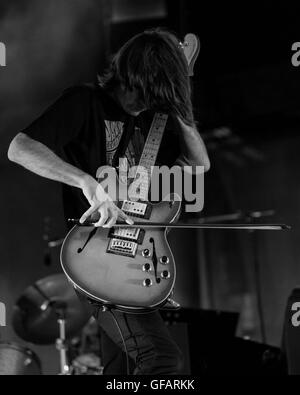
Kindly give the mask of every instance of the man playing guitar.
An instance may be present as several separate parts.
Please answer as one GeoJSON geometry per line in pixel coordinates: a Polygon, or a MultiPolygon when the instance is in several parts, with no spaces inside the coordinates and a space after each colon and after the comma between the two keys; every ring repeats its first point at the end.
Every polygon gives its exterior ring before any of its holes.
{"type": "MultiPolygon", "coordinates": [[[[80,222],[85,222],[91,215],[98,214],[98,221],[94,226],[112,228],[119,218],[131,225],[133,220],[121,210],[106,193],[95,178],[99,167],[106,165],[116,166],[120,157],[126,157],[130,166],[136,165],[140,157],[154,112],[159,111],[169,114],[169,120],[160,147],[157,163],[162,165],[201,166],[207,171],[210,164],[205,146],[195,125],[191,100],[191,90],[188,72],[188,65],[179,41],[172,33],[158,29],[154,29],[142,33],[134,37],[123,46],[114,57],[107,73],[100,77],[98,85],[84,85],[67,89],[50,108],[27,128],[17,135],[11,143],[8,154],[10,160],[43,177],[63,183],[65,218],[80,218],[80,222]]],[[[115,311],[125,341],[127,350],[135,365],[134,374],[176,374],[180,371],[181,353],[171,338],[158,311],[147,314],[132,314],[115,311]]],[[[99,311],[95,314],[103,331],[103,335],[122,347],[120,334],[110,314],[99,311]]]]}

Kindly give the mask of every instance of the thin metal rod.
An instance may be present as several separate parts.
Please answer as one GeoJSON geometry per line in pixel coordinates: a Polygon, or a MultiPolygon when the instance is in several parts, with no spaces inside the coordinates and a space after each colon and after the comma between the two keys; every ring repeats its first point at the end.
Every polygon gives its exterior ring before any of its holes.
{"type": "MultiPolygon", "coordinates": [[[[209,229],[232,230],[262,230],[275,231],[288,230],[292,228],[288,225],[282,224],[227,224],[203,224],[167,223],[136,222],[132,225],[123,222],[121,223],[117,223],[114,227],[127,228],[156,228],[189,229],[209,229]]],[[[79,220],[73,219],[68,220],[76,225],[87,226],[94,226],[95,223],[91,222],[86,222],[80,225],[79,220]]]]}
{"type": "Polygon", "coordinates": [[[56,345],[59,352],[60,358],[60,365],[61,371],[60,375],[69,375],[70,373],[70,367],[68,364],[67,348],[66,339],[66,320],[63,318],[59,318],[58,320],[60,336],[57,340],[57,341],[56,345]]]}
{"type": "Polygon", "coordinates": [[[253,253],[253,257],[254,275],[256,292],[257,306],[261,336],[262,343],[267,344],[266,330],[264,313],[263,304],[263,298],[261,284],[261,272],[259,254],[259,239],[257,233],[253,232],[252,235],[253,253]]]}

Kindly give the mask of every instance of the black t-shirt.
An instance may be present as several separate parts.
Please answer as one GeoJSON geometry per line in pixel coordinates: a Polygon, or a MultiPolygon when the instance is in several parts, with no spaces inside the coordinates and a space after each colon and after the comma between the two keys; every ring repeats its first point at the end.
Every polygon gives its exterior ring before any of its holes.
{"type": "MultiPolygon", "coordinates": [[[[45,145],[67,162],[96,178],[97,170],[104,165],[115,165],[120,157],[127,157],[130,165],[138,164],[145,140],[149,131],[154,113],[144,112],[138,117],[132,117],[125,113],[121,107],[99,86],[83,85],[70,88],[63,92],[56,102],[52,105],[35,121],[27,128],[23,132],[33,139],[45,145]]],[[[80,189],[63,185],[63,194],[65,218],[79,218],[90,207],[80,189]]],[[[167,125],[156,164],[172,166],[180,154],[180,147],[178,138],[167,125]]]]}

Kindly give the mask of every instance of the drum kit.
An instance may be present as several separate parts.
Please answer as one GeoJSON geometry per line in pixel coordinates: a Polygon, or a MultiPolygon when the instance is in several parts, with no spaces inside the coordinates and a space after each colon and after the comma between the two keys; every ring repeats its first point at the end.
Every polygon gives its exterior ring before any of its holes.
{"type": "MultiPolygon", "coordinates": [[[[40,346],[55,345],[59,356],[60,370],[59,375],[101,375],[103,371],[100,355],[100,342],[92,347],[86,338],[99,335],[98,327],[92,316],[92,311],[88,304],[81,303],[73,288],[63,274],[56,274],[40,280],[26,289],[15,305],[12,322],[15,333],[27,343],[40,346]],[[83,343],[88,346],[84,348],[83,343]]],[[[14,343],[0,342],[0,375],[43,375],[39,357],[31,350],[14,343]]]]}

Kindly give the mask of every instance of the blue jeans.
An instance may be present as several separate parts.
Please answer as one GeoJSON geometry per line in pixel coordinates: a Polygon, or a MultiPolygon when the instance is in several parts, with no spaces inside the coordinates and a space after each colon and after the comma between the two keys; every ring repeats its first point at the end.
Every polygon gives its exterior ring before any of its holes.
{"type": "MultiPolygon", "coordinates": [[[[179,374],[183,367],[183,356],[177,345],[172,339],[163,320],[158,312],[154,312],[147,314],[131,314],[114,311],[113,312],[122,330],[128,352],[130,358],[131,374],[138,375],[174,375],[179,374]]],[[[122,351],[125,352],[124,347],[120,333],[111,313],[102,311],[97,308],[95,316],[102,330],[102,356],[104,364],[104,374],[124,374],[124,363],[127,363],[122,356],[122,351]]]]}

